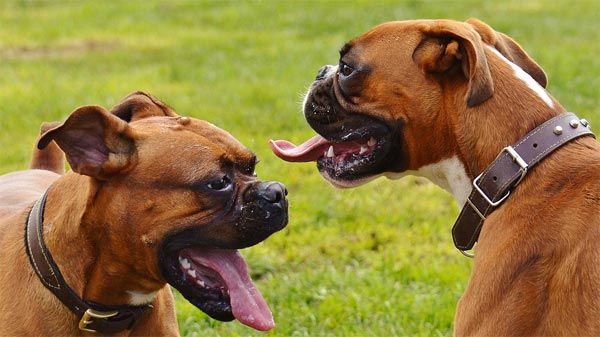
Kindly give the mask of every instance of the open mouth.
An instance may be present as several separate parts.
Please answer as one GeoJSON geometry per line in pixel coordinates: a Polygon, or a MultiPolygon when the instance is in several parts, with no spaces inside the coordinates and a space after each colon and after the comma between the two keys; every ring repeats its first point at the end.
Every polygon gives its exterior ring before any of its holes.
{"type": "MultiPolygon", "coordinates": [[[[319,171],[332,181],[351,181],[360,180],[381,173],[384,160],[391,148],[390,133],[387,127],[381,123],[370,123],[371,125],[342,131],[326,138],[318,134],[298,146],[286,140],[271,140],[270,145],[273,152],[280,158],[289,162],[305,162],[316,161],[319,171]]],[[[345,187],[345,184],[337,184],[341,187],[345,187]]]]}
{"type": "Polygon", "coordinates": [[[182,249],[175,253],[164,257],[162,269],[167,281],[174,287],[191,303],[213,318],[222,321],[229,321],[236,319],[242,323],[255,329],[263,331],[272,329],[274,325],[272,314],[265,300],[252,281],[246,264],[240,253],[234,249],[211,248],[202,246],[195,246],[182,249]]]}

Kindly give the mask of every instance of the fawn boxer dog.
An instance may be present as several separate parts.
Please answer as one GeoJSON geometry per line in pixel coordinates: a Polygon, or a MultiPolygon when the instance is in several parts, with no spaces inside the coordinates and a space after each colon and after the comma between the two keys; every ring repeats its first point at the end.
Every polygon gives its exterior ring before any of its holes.
{"type": "Polygon", "coordinates": [[[456,247],[467,251],[478,240],[471,279],[458,305],[455,321],[455,334],[459,336],[600,335],[600,145],[593,138],[587,121],[565,113],[565,109],[545,91],[546,74],[515,41],[478,20],[471,19],[465,22],[446,20],[422,20],[384,23],[343,45],[338,66],[325,66],[320,70],[303,103],[306,121],[319,134],[298,146],[284,140],[270,141],[273,152],[284,160],[301,162],[316,161],[319,172],[334,186],[345,188],[361,185],[379,176],[397,178],[410,173],[425,176],[453,194],[463,209],[453,231],[456,247]]]}
{"type": "Polygon", "coordinates": [[[287,191],[281,183],[258,181],[254,172],[256,156],[228,133],[205,121],[179,116],[168,106],[149,95],[139,92],[130,95],[110,111],[98,106],[86,106],[76,109],[62,124],[46,125],[36,148],[30,170],[10,173],[0,177],[0,266],[0,336],[66,336],[95,334],[127,336],[177,336],[178,332],[173,299],[168,283],[180,291],[187,300],[213,318],[226,321],[235,319],[258,330],[267,330],[275,326],[267,304],[252,282],[244,260],[237,250],[260,242],[287,224],[287,191]],[[63,151],[73,171],[63,174],[63,151]]]}

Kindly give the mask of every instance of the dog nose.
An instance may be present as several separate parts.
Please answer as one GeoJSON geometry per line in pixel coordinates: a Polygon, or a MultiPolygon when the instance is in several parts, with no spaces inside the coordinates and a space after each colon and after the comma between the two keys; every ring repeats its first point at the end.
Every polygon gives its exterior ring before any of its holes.
{"type": "Polygon", "coordinates": [[[315,80],[320,80],[324,79],[329,70],[332,66],[328,65],[324,65],[326,66],[321,67],[318,72],[316,77],[315,80]]]}
{"type": "Polygon", "coordinates": [[[258,197],[272,204],[279,204],[285,201],[285,197],[288,193],[286,187],[282,184],[278,182],[274,181],[267,182],[261,182],[257,188],[257,197],[258,197]]]}

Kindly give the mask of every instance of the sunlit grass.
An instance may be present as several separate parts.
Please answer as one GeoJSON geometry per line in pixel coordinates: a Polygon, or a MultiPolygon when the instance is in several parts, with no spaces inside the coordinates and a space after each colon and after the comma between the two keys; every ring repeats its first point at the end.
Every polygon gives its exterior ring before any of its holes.
{"type": "Polygon", "coordinates": [[[287,165],[271,155],[266,142],[270,137],[300,141],[312,135],[299,111],[299,98],[322,64],[337,62],[337,50],[345,41],[383,21],[418,18],[450,18],[462,20],[474,16],[515,37],[545,69],[550,80],[549,91],[568,108],[600,126],[600,60],[600,9],[597,1],[460,1],[258,2],[126,1],[110,2],[3,2],[0,6],[0,172],[26,168],[40,122],[62,119],[77,106],[88,104],[111,106],[130,91],[146,90],[163,99],[181,113],[208,120],[228,130],[260,155],[259,177],[284,181],[290,191],[290,226],[262,244],[244,251],[257,283],[274,312],[278,328],[264,335],[236,323],[223,323],[212,320],[184,300],[178,299],[177,312],[183,336],[450,336],[455,305],[466,284],[472,263],[454,250],[449,232],[459,208],[448,194],[421,179],[407,178],[396,182],[380,180],[354,190],[338,191],[325,184],[311,164],[287,165]]]}

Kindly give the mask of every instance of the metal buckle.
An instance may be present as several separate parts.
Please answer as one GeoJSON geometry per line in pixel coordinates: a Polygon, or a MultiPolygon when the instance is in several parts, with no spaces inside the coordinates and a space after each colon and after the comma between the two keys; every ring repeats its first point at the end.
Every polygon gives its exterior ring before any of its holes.
{"type": "Polygon", "coordinates": [[[513,158],[513,162],[515,162],[520,166],[521,170],[521,175],[519,179],[515,184],[513,187],[518,185],[522,180],[526,174],[528,170],[528,165],[512,146],[508,146],[503,149],[503,153],[504,151],[506,152],[513,158]]]}
{"type": "MultiPolygon", "coordinates": [[[[508,146],[503,148],[502,152],[506,152],[512,157],[513,161],[517,163],[520,167],[521,174],[519,178],[513,187],[517,186],[522,180],[525,176],[528,170],[528,165],[523,159],[515,150],[512,146],[508,146]]],[[[481,189],[478,185],[478,182],[482,176],[485,172],[484,171],[473,180],[473,186],[479,193],[492,207],[496,207],[502,203],[510,194],[510,190],[499,200],[495,202],[490,199],[481,189]]]]}
{"type": "Polygon", "coordinates": [[[101,319],[105,319],[116,316],[118,313],[118,311],[109,311],[107,312],[97,311],[90,308],[86,310],[79,322],[79,329],[83,331],[95,333],[98,331],[92,329],[88,329],[87,326],[93,322],[93,318],[101,319]]]}
{"type": "Polygon", "coordinates": [[[499,205],[510,195],[510,191],[506,191],[508,192],[499,200],[495,202],[490,199],[481,189],[477,184],[481,177],[485,172],[483,172],[473,180],[473,183],[472,183],[474,187],[485,200],[493,207],[495,207],[499,205]]]}
{"type": "Polygon", "coordinates": [[[469,253],[468,251],[464,250],[459,250],[460,253],[469,258],[474,258],[475,256],[475,254],[473,253],[469,253]]]}

